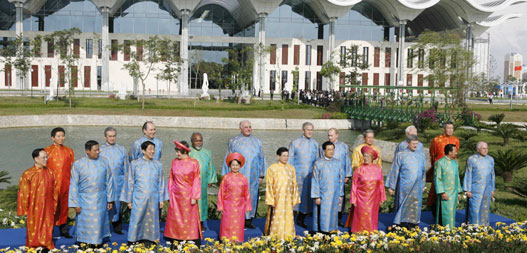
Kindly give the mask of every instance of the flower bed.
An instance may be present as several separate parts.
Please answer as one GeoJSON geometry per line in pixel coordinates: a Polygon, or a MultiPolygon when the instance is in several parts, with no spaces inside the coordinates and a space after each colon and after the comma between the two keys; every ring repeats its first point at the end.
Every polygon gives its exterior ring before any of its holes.
{"type": "MultiPolygon", "coordinates": [[[[507,225],[498,222],[496,227],[465,225],[461,227],[451,229],[447,227],[437,227],[431,230],[425,229],[417,229],[407,230],[406,228],[396,227],[391,228],[388,233],[381,231],[355,234],[339,233],[328,235],[317,234],[311,235],[306,233],[304,237],[297,236],[282,240],[264,236],[243,243],[221,242],[206,238],[206,244],[199,249],[194,245],[190,243],[159,245],[146,248],[142,245],[130,246],[114,243],[94,251],[115,253],[134,252],[144,253],[149,252],[271,252],[361,252],[451,252],[459,253],[464,252],[527,252],[527,221],[507,225]]],[[[62,246],[52,251],[59,252],[89,252],[94,250],[82,250],[82,246],[62,246]]],[[[0,249],[0,252],[12,253],[26,251],[32,252],[36,250],[21,247],[14,249],[0,249]]]]}

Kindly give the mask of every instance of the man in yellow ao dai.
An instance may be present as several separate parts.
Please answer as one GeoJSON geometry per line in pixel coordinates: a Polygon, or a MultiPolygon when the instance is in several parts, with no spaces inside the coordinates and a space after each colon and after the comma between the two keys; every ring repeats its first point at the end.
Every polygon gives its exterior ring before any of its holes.
{"type": "Polygon", "coordinates": [[[287,162],[289,158],[288,148],[282,147],[277,150],[278,162],[273,164],[267,169],[266,176],[266,204],[270,210],[270,214],[267,221],[266,228],[269,227],[269,236],[275,236],[281,239],[285,239],[290,236],[292,237],[296,236],[293,212],[293,207],[301,202],[300,200],[296,178],[295,168],[287,162]]]}

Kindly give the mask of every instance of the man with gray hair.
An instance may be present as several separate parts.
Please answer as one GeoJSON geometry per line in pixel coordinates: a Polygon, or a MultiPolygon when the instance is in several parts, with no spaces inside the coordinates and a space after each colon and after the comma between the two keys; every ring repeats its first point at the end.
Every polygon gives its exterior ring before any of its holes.
{"type": "Polygon", "coordinates": [[[379,165],[382,169],[381,149],[373,144],[375,139],[374,136],[374,131],[370,129],[369,129],[365,131],[364,131],[362,135],[364,139],[364,143],[359,145],[353,150],[352,157],[352,169],[354,170],[360,166],[364,162],[361,150],[363,146],[367,145],[373,148],[377,151],[378,155],[377,159],[372,162],[373,163],[379,165]]]}
{"type": "Polygon", "coordinates": [[[208,187],[212,184],[217,182],[217,175],[212,159],[211,151],[207,149],[203,148],[203,138],[202,134],[198,132],[194,132],[191,136],[191,144],[189,156],[194,159],[198,160],[200,168],[201,188],[201,197],[198,201],[201,225],[203,231],[207,228],[203,223],[207,220],[208,214],[208,187]]]}
{"type": "MultiPolygon", "coordinates": [[[[413,135],[418,136],[417,128],[413,125],[409,125],[405,130],[406,137],[410,136],[408,135],[413,135]]],[[[398,152],[402,151],[408,148],[408,145],[406,140],[403,140],[396,148],[394,154],[394,159],[398,152]]],[[[424,148],[422,143],[420,141],[418,144],[417,151],[423,154],[424,156],[424,148]]]]}
{"type": "Polygon", "coordinates": [[[477,153],[467,158],[463,188],[468,199],[466,214],[466,220],[468,224],[485,225],[489,225],[489,217],[491,200],[494,196],[495,186],[495,182],[494,159],[488,153],[488,145],[484,142],[479,142],[477,145],[477,153]]]}
{"type": "MultiPolygon", "coordinates": [[[[253,229],[257,227],[252,224],[252,220],[255,216],[258,206],[258,188],[265,175],[266,169],[266,164],[263,151],[262,141],[257,137],[252,134],[252,127],[250,121],[244,120],[239,123],[240,129],[240,134],[230,139],[228,143],[228,148],[226,153],[226,157],[231,153],[236,152],[242,154],[245,158],[245,164],[239,171],[248,179],[252,210],[246,213],[245,218],[245,227],[253,229]]],[[[224,161],[222,171],[222,175],[225,175],[231,171],[229,167],[224,161]]]]}
{"type": "Polygon", "coordinates": [[[123,187],[125,171],[128,165],[128,157],[126,148],[116,143],[117,133],[116,128],[109,126],[104,131],[104,135],[106,140],[104,144],[100,146],[100,156],[107,159],[112,173],[113,181],[113,191],[116,197],[114,206],[112,210],[110,210],[110,217],[115,233],[119,234],[123,234],[122,229],[122,220],[121,220],[123,212],[122,206],[118,198],[119,198],[123,187]]]}
{"type": "Polygon", "coordinates": [[[305,122],[302,126],[303,135],[291,141],[289,148],[289,162],[295,169],[297,179],[298,191],[300,194],[301,203],[293,208],[297,213],[296,221],[298,225],[304,228],[308,228],[304,221],[306,215],[312,212],[313,208],[313,200],[311,197],[311,183],[314,163],[319,158],[318,143],[316,140],[312,139],[314,128],[313,124],[310,122],[305,122]]]}
{"type": "Polygon", "coordinates": [[[388,173],[385,181],[385,185],[388,189],[388,193],[394,197],[394,204],[396,214],[394,220],[394,224],[410,228],[417,226],[420,222],[422,195],[426,188],[426,181],[425,157],[416,150],[419,142],[416,135],[409,135],[406,140],[408,147],[397,154],[388,173]]]}

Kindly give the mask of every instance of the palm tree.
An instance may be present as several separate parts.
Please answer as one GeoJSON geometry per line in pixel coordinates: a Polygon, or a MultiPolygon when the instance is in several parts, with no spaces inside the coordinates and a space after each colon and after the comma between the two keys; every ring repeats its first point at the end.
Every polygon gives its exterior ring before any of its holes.
{"type": "Polygon", "coordinates": [[[495,122],[497,128],[498,127],[499,127],[501,123],[504,119],[505,115],[504,113],[499,113],[501,114],[494,114],[488,117],[488,120],[494,122],[495,122]]]}
{"type": "Polygon", "coordinates": [[[494,151],[489,154],[494,158],[495,162],[495,168],[496,174],[503,177],[505,183],[509,183],[512,182],[513,172],[521,169],[527,166],[527,154],[524,154],[521,149],[509,149],[505,151],[501,150],[494,151]]]}
{"type": "Polygon", "coordinates": [[[518,132],[519,131],[517,126],[512,124],[504,124],[499,126],[494,130],[493,135],[498,136],[503,138],[503,146],[508,146],[510,138],[516,137],[518,132]]]}
{"type": "Polygon", "coordinates": [[[11,177],[7,175],[9,175],[10,174],[6,171],[2,170],[1,172],[0,170],[0,183],[10,183],[10,181],[11,177]]]}

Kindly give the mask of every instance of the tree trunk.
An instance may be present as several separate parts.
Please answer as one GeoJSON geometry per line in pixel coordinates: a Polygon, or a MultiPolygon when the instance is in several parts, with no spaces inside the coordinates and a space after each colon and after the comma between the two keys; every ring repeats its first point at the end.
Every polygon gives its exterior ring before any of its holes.
{"type": "Polygon", "coordinates": [[[513,176],[512,171],[505,171],[503,174],[504,182],[507,183],[511,183],[513,180],[513,176]]]}
{"type": "Polygon", "coordinates": [[[503,146],[505,147],[509,146],[509,137],[505,137],[507,138],[504,138],[503,146]]]}
{"type": "Polygon", "coordinates": [[[146,88],[143,80],[141,80],[143,88],[142,86],[142,110],[144,110],[145,98],[145,92],[146,88]]]}

